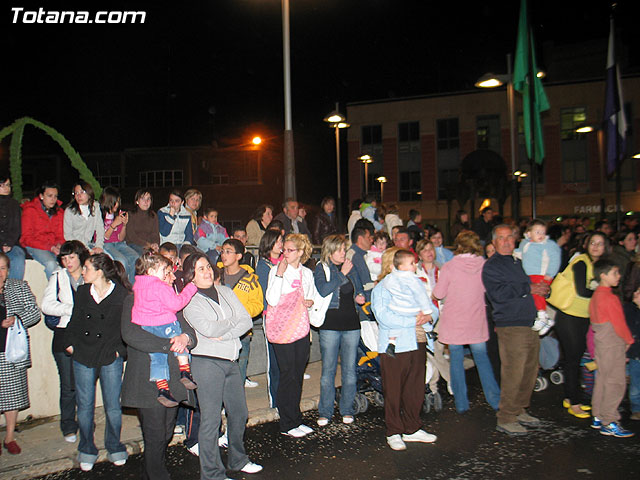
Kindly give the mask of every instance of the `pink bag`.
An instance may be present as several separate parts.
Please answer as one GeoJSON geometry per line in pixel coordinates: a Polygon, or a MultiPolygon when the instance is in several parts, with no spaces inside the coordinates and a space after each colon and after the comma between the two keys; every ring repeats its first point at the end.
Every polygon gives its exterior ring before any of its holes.
{"type": "Polygon", "coordinates": [[[269,342],[276,344],[290,344],[308,335],[310,330],[308,311],[303,302],[304,296],[302,285],[302,273],[301,271],[299,287],[292,292],[281,296],[277,306],[268,305],[265,316],[264,326],[266,336],[269,342]]]}

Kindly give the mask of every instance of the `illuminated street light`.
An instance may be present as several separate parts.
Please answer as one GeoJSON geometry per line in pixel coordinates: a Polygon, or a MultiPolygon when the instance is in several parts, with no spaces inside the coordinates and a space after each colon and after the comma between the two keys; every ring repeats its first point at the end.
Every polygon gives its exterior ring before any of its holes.
{"type": "Polygon", "coordinates": [[[357,158],[364,164],[365,182],[365,195],[369,194],[368,193],[368,164],[372,163],[373,159],[370,155],[366,154],[359,157],[357,158]]]}
{"type": "Polygon", "coordinates": [[[376,178],[376,180],[380,183],[380,187],[381,193],[380,201],[383,202],[384,186],[384,184],[388,181],[386,177],[384,176],[381,176],[376,178]]]}
{"type": "Polygon", "coordinates": [[[587,125],[580,127],[575,130],[576,133],[589,133],[594,131],[594,127],[590,125],[587,125]]]}
{"type": "Polygon", "coordinates": [[[328,123],[330,128],[335,129],[336,151],[337,177],[337,198],[336,202],[337,212],[337,219],[338,225],[342,225],[342,201],[341,197],[340,152],[340,136],[339,131],[341,129],[350,127],[350,124],[346,122],[346,117],[338,111],[339,107],[338,101],[336,104],[336,109],[324,117],[323,121],[328,123]]]}
{"type": "Polygon", "coordinates": [[[640,152],[636,153],[635,156],[634,154],[632,158],[639,159],[640,159],[640,152]]]}
{"type": "Polygon", "coordinates": [[[257,136],[255,136],[254,138],[253,136],[252,143],[257,146],[257,145],[261,145],[262,141],[261,137],[257,136]]]}

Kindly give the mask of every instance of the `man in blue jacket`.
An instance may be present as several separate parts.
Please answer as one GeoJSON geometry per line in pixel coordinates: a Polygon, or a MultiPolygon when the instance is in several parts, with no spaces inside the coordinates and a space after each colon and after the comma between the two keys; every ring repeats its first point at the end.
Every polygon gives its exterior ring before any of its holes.
{"type": "Polygon", "coordinates": [[[496,252],[484,265],[482,277],[488,299],[491,305],[499,343],[501,366],[501,395],[497,418],[497,430],[510,435],[524,435],[528,433],[526,426],[539,426],[540,420],[528,414],[526,410],[530,401],[538,371],[538,359],[540,346],[538,333],[530,328],[537,314],[532,294],[546,296],[549,292],[549,286],[543,283],[531,284],[522,267],[521,261],[513,257],[515,246],[515,233],[511,226],[500,225],[493,228],[492,239],[496,252]]]}

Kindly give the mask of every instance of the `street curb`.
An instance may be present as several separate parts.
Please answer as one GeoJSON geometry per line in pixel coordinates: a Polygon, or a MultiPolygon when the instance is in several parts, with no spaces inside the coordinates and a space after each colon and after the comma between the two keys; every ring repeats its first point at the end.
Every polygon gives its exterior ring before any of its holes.
{"type": "MultiPolygon", "coordinates": [[[[5,469],[0,469],[0,477],[4,480],[27,480],[37,477],[55,473],[66,470],[80,467],[74,455],[73,457],[65,457],[53,460],[46,460],[40,463],[25,465],[15,465],[5,469]]],[[[252,427],[266,423],[270,423],[279,419],[278,413],[275,409],[267,408],[262,408],[250,412],[250,416],[247,422],[247,427],[252,427]]],[[[300,408],[304,412],[317,409],[319,401],[319,395],[308,397],[301,399],[300,408]]],[[[130,441],[125,443],[126,449],[130,456],[144,452],[144,443],[141,439],[130,441]]],[[[107,453],[106,449],[100,449],[96,463],[107,461],[107,453]]],[[[171,446],[179,444],[184,440],[184,435],[175,435],[169,445],[171,446]]]]}

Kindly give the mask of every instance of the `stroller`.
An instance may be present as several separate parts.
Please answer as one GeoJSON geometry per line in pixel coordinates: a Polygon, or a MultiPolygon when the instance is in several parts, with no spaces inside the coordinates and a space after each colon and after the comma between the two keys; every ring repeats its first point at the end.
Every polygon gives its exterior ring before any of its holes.
{"type": "Polygon", "coordinates": [[[562,369],[557,368],[560,357],[560,352],[559,343],[557,339],[549,334],[540,339],[540,352],[539,356],[540,370],[534,386],[534,391],[539,392],[548,388],[549,384],[549,380],[555,385],[559,385],[564,383],[564,375],[562,369]],[[549,379],[546,378],[545,372],[549,372],[549,379]]]}
{"type": "Polygon", "coordinates": [[[358,353],[356,370],[357,386],[357,392],[355,400],[355,407],[356,413],[364,413],[368,408],[370,401],[366,393],[372,392],[372,400],[375,405],[382,407],[384,403],[381,372],[378,354],[376,350],[377,345],[378,329],[376,321],[365,321],[361,323],[361,336],[358,348],[358,353]]]}

